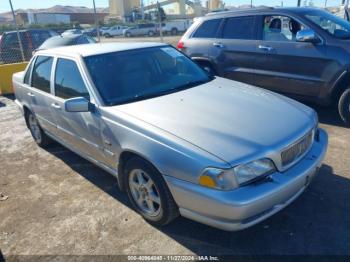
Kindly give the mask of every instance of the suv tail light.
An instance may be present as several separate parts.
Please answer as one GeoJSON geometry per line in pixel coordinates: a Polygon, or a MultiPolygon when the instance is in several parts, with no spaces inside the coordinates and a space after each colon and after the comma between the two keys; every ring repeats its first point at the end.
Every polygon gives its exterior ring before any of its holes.
{"type": "Polygon", "coordinates": [[[183,50],[185,46],[184,47],[184,42],[180,40],[178,43],[177,47],[181,52],[182,48],[183,50]]]}

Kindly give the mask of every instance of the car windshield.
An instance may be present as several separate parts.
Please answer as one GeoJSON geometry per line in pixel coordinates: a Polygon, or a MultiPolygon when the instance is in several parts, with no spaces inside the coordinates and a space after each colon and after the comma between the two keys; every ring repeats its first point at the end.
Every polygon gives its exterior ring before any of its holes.
{"type": "Polygon", "coordinates": [[[110,106],[138,101],[176,92],[202,84],[211,80],[207,73],[192,61],[174,48],[169,46],[156,47],[139,49],[117,52],[85,57],[85,62],[94,83],[104,101],[105,104],[110,106]]]}
{"type": "Polygon", "coordinates": [[[305,17],[321,28],[325,31],[337,38],[342,39],[349,39],[350,37],[350,24],[349,22],[330,13],[322,10],[314,10],[310,11],[305,11],[304,14],[305,17]]]}

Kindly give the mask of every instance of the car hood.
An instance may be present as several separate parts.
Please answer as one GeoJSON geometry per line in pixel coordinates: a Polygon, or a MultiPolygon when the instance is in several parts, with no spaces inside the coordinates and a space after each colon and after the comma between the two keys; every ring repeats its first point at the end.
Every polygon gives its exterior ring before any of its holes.
{"type": "Polygon", "coordinates": [[[314,111],[298,102],[266,90],[241,83],[221,78],[216,78],[211,82],[179,92],[138,102],[118,106],[114,107],[129,115],[133,116],[191,143],[202,149],[231,164],[235,164],[263,153],[283,148],[303,135],[309,130],[315,126],[316,119],[314,111]]]}

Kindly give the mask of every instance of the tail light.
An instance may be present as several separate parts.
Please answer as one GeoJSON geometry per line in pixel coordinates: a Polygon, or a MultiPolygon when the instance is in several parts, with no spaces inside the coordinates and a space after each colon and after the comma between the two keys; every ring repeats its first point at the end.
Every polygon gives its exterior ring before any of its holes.
{"type": "Polygon", "coordinates": [[[184,47],[184,42],[180,40],[178,43],[177,47],[181,52],[182,48],[183,50],[185,46],[184,47]]]}

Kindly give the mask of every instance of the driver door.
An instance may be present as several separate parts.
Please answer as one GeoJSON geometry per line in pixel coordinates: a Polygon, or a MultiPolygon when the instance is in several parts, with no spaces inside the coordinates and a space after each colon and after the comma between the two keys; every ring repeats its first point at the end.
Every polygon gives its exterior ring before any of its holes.
{"type": "Polygon", "coordinates": [[[296,33],[306,27],[295,19],[291,17],[283,15],[267,15],[265,16],[259,16],[259,40],[257,44],[256,66],[255,71],[258,85],[271,90],[283,93],[290,94],[308,96],[317,96],[321,87],[325,85],[328,81],[328,77],[332,75],[332,66],[334,61],[327,56],[326,51],[326,47],[321,40],[319,43],[302,42],[296,42],[296,33]]]}
{"type": "Polygon", "coordinates": [[[70,146],[84,154],[100,162],[105,163],[106,161],[104,154],[100,128],[100,124],[101,120],[98,112],[67,112],[65,109],[65,100],[76,97],[83,97],[90,101],[90,96],[77,64],[74,60],[59,58],[56,61],[54,79],[53,78],[55,100],[51,106],[51,111],[57,123],[58,137],[70,146]]]}

